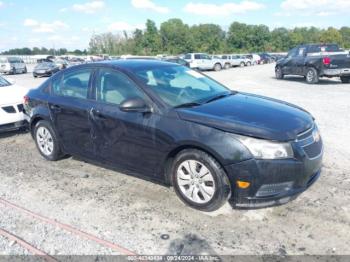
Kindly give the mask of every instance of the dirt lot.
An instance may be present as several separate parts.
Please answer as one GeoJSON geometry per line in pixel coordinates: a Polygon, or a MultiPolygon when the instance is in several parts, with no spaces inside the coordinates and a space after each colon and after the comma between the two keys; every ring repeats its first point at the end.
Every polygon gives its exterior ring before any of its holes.
{"type": "MultiPolygon", "coordinates": [[[[178,200],[173,190],[123,174],[108,170],[70,158],[54,163],[47,162],[39,155],[29,134],[17,133],[4,134],[0,138],[0,198],[50,218],[69,225],[124,247],[139,254],[201,254],[205,253],[222,255],[227,254],[350,254],[350,138],[349,134],[350,112],[350,85],[333,80],[323,80],[317,85],[305,85],[303,78],[293,77],[280,81],[274,79],[273,64],[248,68],[236,68],[220,72],[208,72],[210,76],[224,83],[232,89],[259,94],[285,100],[303,107],[311,112],[317,120],[325,142],[325,153],[323,173],[319,181],[296,200],[283,206],[267,209],[247,211],[232,210],[228,205],[217,212],[210,214],[202,213],[188,208],[178,200]]],[[[52,255],[77,254],[121,254],[116,249],[112,249],[64,230],[60,227],[45,223],[22,212],[9,207],[0,202],[0,228],[20,237],[39,249],[52,255]]],[[[28,254],[28,251],[19,246],[16,242],[0,237],[0,254],[28,254]]],[[[31,74],[12,76],[19,84],[31,87],[37,86],[43,79],[33,79],[31,74]]]]}

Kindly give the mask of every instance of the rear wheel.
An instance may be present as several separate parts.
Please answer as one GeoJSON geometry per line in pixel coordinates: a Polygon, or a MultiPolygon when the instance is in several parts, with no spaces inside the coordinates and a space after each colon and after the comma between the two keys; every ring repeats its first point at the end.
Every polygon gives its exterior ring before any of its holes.
{"type": "Polygon", "coordinates": [[[27,67],[25,67],[23,71],[24,74],[28,73],[27,72],[27,67]]]}
{"type": "Polygon", "coordinates": [[[214,65],[214,71],[221,71],[222,67],[219,63],[218,63],[214,65]]]}
{"type": "Polygon", "coordinates": [[[312,67],[311,67],[309,68],[308,69],[306,75],[306,82],[309,84],[315,84],[319,82],[319,78],[318,73],[316,69],[312,67]]]}
{"type": "Polygon", "coordinates": [[[231,192],[229,181],[224,170],[218,162],[213,157],[202,151],[194,149],[188,149],[180,152],[176,157],[173,164],[172,173],[172,180],[174,188],[179,198],[185,203],[191,207],[203,211],[208,212],[215,211],[225,204],[231,192]]]}
{"type": "Polygon", "coordinates": [[[240,67],[244,67],[245,65],[244,61],[243,63],[242,61],[240,64],[240,67]]]}
{"type": "Polygon", "coordinates": [[[284,77],[284,75],[281,67],[279,65],[277,68],[276,66],[275,73],[276,79],[283,79],[284,77]]]}
{"type": "Polygon", "coordinates": [[[346,77],[342,76],[344,77],[340,77],[342,83],[350,83],[350,76],[346,77]]]}
{"type": "Polygon", "coordinates": [[[38,149],[41,155],[46,159],[50,161],[54,161],[59,160],[62,156],[61,150],[58,141],[57,137],[51,125],[48,121],[43,120],[38,122],[35,126],[34,131],[34,138],[38,149]]]}
{"type": "Polygon", "coordinates": [[[246,66],[251,66],[252,65],[251,62],[247,62],[246,66]]]}

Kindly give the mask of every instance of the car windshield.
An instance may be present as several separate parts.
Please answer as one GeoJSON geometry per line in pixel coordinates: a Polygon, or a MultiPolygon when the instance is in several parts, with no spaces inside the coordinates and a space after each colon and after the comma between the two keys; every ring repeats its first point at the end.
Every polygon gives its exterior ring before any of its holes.
{"type": "Polygon", "coordinates": [[[11,85],[5,78],[1,77],[0,78],[0,87],[10,86],[11,85]]]}
{"type": "Polygon", "coordinates": [[[172,107],[179,107],[183,105],[198,105],[214,99],[219,96],[223,96],[231,94],[232,92],[222,85],[198,72],[182,66],[162,66],[160,67],[144,69],[134,71],[139,79],[148,87],[154,91],[165,103],[172,107]]]}

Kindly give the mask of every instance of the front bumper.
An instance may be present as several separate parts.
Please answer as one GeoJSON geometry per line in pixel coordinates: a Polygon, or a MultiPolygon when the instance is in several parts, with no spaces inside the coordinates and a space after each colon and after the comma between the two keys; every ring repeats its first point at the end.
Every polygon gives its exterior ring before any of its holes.
{"type": "Polygon", "coordinates": [[[325,76],[334,77],[346,76],[350,76],[350,68],[345,68],[341,69],[324,69],[323,72],[323,74],[321,75],[325,76]]]}
{"type": "Polygon", "coordinates": [[[323,155],[323,145],[321,137],[317,142],[313,140],[312,130],[309,136],[304,134],[301,140],[292,143],[295,159],[275,160],[261,160],[253,159],[224,167],[228,174],[233,190],[232,196],[229,200],[230,204],[235,208],[250,209],[269,207],[284,204],[298,197],[303,192],[313,185],[317,181],[321,174],[322,161],[323,155]],[[242,181],[249,182],[250,186],[246,189],[240,188],[236,185],[236,181],[242,181]]]}
{"type": "Polygon", "coordinates": [[[17,130],[28,127],[28,122],[24,120],[25,121],[20,121],[12,123],[0,125],[0,133],[12,131],[17,130]]]}

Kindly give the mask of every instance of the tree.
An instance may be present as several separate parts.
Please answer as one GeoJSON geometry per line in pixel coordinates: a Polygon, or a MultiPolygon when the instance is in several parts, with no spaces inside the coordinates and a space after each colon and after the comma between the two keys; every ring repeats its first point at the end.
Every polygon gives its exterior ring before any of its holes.
{"type": "Polygon", "coordinates": [[[323,43],[336,43],[340,45],[344,44],[343,43],[343,38],[341,33],[336,29],[332,27],[329,27],[327,30],[322,32],[320,36],[320,41],[323,43]]]}
{"type": "Polygon", "coordinates": [[[183,23],[181,19],[171,19],[161,24],[160,31],[163,51],[172,54],[179,54],[193,51],[193,40],[189,26],[183,23]]]}
{"type": "Polygon", "coordinates": [[[214,53],[222,51],[224,49],[225,39],[225,33],[221,28],[220,26],[213,24],[202,24],[200,25],[196,25],[191,27],[190,31],[192,36],[194,40],[193,43],[194,49],[201,52],[214,53]]]}
{"type": "Polygon", "coordinates": [[[350,27],[343,27],[340,29],[340,33],[342,37],[344,45],[345,48],[350,49],[350,27]]]}
{"type": "Polygon", "coordinates": [[[142,47],[144,48],[146,54],[156,54],[160,51],[161,43],[161,39],[159,34],[158,29],[154,21],[148,19],[146,23],[146,27],[145,31],[143,35],[142,47]]]}

